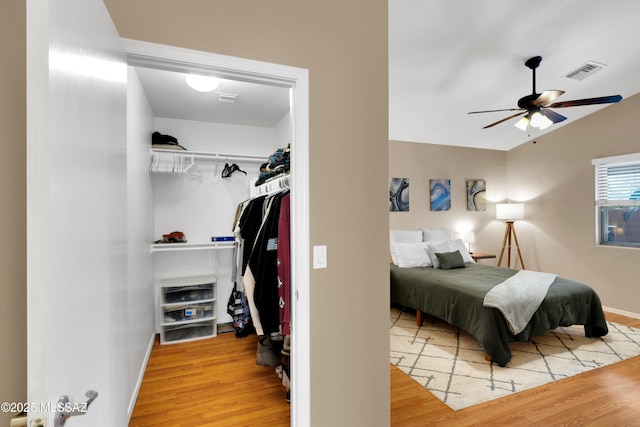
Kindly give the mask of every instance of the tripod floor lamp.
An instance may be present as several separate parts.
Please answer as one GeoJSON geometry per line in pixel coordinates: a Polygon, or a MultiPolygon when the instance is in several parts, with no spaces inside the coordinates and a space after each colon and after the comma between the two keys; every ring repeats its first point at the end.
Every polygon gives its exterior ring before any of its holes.
{"type": "Polygon", "coordinates": [[[513,237],[522,269],[525,269],[515,229],[514,224],[515,220],[524,218],[524,205],[521,203],[508,203],[504,204],[496,204],[496,218],[499,219],[506,220],[506,227],[501,249],[497,264],[499,267],[501,264],[505,249],[507,246],[507,268],[510,268],[511,260],[511,243],[513,237]]]}

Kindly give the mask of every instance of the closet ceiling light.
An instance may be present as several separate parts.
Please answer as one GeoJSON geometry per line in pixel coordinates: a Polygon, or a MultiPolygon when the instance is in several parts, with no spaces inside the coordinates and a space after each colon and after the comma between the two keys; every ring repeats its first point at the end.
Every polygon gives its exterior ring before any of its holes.
{"type": "Polygon", "coordinates": [[[200,75],[188,74],[185,79],[186,83],[193,89],[200,92],[210,92],[217,88],[219,84],[219,79],[213,77],[200,75]]]}

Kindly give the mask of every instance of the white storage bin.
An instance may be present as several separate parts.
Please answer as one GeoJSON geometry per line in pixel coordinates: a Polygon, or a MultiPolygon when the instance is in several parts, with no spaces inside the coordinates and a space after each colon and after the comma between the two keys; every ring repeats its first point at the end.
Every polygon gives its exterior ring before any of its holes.
{"type": "Polygon", "coordinates": [[[189,341],[217,336],[216,289],[216,276],[210,275],[167,279],[163,279],[161,283],[162,287],[160,313],[162,318],[161,323],[161,344],[189,341]]]}

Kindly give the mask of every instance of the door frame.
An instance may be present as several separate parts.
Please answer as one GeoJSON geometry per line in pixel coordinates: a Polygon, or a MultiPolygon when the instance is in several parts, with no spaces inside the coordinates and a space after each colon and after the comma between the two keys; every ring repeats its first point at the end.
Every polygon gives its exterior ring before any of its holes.
{"type": "Polygon", "coordinates": [[[181,72],[205,72],[223,78],[290,88],[291,100],[292,143],[291,148],[291,257],[292,297],[291,310],[292,326],[291,335],[292,341],[291,370],[291,426],[310,426],[310,304],[309,298],[310,266],[310,243],[309,234],[310,226],[309,203],[309,71],[305,69],[165,45],[123,38],[122,41],[129,65],[146,67],[181,72]]]}

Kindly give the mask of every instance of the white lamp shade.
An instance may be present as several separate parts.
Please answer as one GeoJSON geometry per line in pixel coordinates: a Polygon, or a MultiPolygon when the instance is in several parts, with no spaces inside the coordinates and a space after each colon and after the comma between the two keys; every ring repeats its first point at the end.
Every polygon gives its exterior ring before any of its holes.
{"type": "Polygon", "coordinates": [[[523,219],[524,217],[524,205],[521,203],[508,203],[504,204],[496,204],[496,219],[510,220],[523,219]]]}
{"type": "Polygon", "coordinates": [[[475,243],[475,236],[473,232],[466,232],[465,234],[464,232],[463,238],[462,238],[465,243],[475,243]]]}

